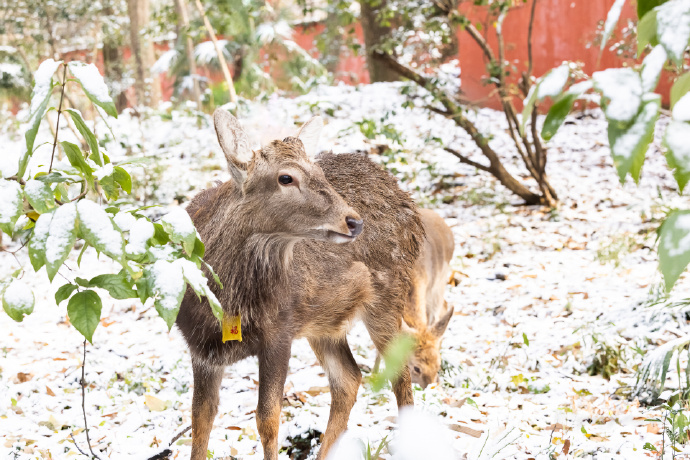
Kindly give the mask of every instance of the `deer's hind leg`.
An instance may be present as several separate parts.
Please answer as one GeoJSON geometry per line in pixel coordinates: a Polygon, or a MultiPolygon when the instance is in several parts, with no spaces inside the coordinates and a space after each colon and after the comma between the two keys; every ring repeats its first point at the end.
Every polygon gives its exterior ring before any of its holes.
{"type": "Polygon", "coordinates": [[[224,371],[224,367],[207,365],[192,360],[194,387],[192,405],[192,449],[191,460],[205,460],[207,457],[207,451],[210,435],[218,408],[220,387],[224,371]]]}
{"type": "MultiPolygon", "coordinates": [[[[391,343],[401,331],[402,312],[402,308],[397,308],[389,303],[385,302],[372,304],[368,306],[363,319],[366,327],[375,345],[380,356],[385,355],[391,343]]],[[[392,380],[393,390],[396,397],[398,408],[414,405],[414,402],[409,369],[405,364],[396,377],[392,380]]]]}
{"type": "Polygon", "coordinates": [[[339,436],[346,430],[351,410],[356,400],[358,389],[362,378],[361,373],[350,350],[345,336],[341,338],[310,338],[309,342],[318,359],[328,376],[332,401],[327,429],[318,456],[319,460],[324,459],[339,436]]]}

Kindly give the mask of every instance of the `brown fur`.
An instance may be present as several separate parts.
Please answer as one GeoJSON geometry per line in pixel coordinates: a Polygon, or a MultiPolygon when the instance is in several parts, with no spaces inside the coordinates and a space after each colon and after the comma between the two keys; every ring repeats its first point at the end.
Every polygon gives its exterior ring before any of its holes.
{"type": "MultiPolygon", "coordinates": [[[[226,122],[227,113],[215,114],[216,127],[234,180],[198,194],[187,208],[207,249],[205,260],[214,267],[225,289],[213,288],[227,315],[241,315],[243,341],[222,342],[221,331],[206,301],[200,301],[190,289],[186,293],[176,322],[191,351],[194,375],[192,460],[204,460],[212,423],[217,410],[219,388],[224,367],[253,354],[259,358],[259,398],[256,417],[266,459],[278,459],[277,439],[283,390],[293,339],[306,336],[329,378],[332,398],[331,413],[319,457],[323,458],[345,428],[362,378],[344,336],[352,321],[362,318],[377,348],[382,352],[399,332],[403,309],[411,288],[409,280],[424,233],[417,211],[409,196],[400,190],[395,179],[361,154],[322,155],[315,164],[306,155],[299,138],[275,141],[254,154],[248,165],[241,164],[238,154],[225,147],[243,145],[232,136],[244,135],[226,122]],[[335,244],[348,233],[347,218],[364,219],[364,231],[346,244],[335,244]],[[295,177],[295,183],[283,187],[276,179],[286,172],[295,177]]],[[[409,371],[404,369],[393,384],[399,406],[413,404],[409,371]]]]}
{"type": "Polygon", "coordinates": [[[443,297],[450,272],[449,264],[454,250],[454,240],[452,232],[443,219],[433,211],[422,208],[419,212],[426,233],[426,237],[413,271],[412,290],[404,311],[404,329],[413,335],[417,344],[414,354],[410,359],[409,364],[412,382],[418,384],[424,388],[430,384],[436,382],[441,365],[440,350],[442,337],[453,314],[453,308],[449,308],[443,297]]]}

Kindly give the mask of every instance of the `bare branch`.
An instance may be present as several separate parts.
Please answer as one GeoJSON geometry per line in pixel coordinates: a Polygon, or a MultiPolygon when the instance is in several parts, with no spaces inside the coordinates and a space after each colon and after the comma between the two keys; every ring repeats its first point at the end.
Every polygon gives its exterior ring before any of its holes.
{"type": "MultiPolygon", "coordinates": [[[[62,110],[62,106],[64,97],[66,82],[67,65],[63,63],[64,70],[63,73],[63,77],[61,95],[59,105],[57,112],[57,118],[55,134],[54,139],[50,165],[49,170],[49,174],[52,170],[53,163],[55,151],[57,145],[57,141],[59,128],[60,117],[62,110]]],[[[28,153],[31,154],[31,152],[28,153]]]]}
{"type": "Polygon", "coordinates": [[[463,155],[456,150],[449,147],[444,146],[443,149],[457,157],[460,162],[476,167],[476,168],[487,172],[491,172],[491,168],[476,162],[463,155]]]}

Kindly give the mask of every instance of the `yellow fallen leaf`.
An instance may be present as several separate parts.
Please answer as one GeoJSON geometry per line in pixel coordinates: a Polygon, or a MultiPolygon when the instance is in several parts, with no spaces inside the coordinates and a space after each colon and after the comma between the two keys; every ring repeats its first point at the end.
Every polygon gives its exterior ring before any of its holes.
{"type": "Polygon", "coordinates": [[[145,405],[152,411],[161,411],[165,410],[167,406],[166,402],[154,396],[149,394],[145,394],[145,405]]]}

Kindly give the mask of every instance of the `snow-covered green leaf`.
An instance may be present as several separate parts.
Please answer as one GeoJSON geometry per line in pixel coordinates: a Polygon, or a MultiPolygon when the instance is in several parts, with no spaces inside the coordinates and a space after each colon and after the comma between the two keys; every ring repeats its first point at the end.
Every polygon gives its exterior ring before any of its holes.
{"type": "Polygon", "coordinates": [[[556,133],[573,107],[575,101],[584,93],[592,88],[592,84],[591,80],[587,80],[574,85],[565,92],[551,107],[547,115],[543,125],[541,135],[544,140],[550,140],[556,133]]]}
{"type": "Polygon", "coordinates": [[[56,304],[58,305],[65,300],[68,299],[77,288],[77,285],[68,283],[59,288],[56,292],[55,297],[56,304]]]}
{"type": "Polygon", "coordinates": [[[50,222],[49,233],[45,245],[45,257],[47,273],[50,280],[52,280],[64,261],[66,260],[76,241],[76,231],[77,209],[75,203],[66,203],[58,208],[52,215],[52,219],[50,222]]]}
{"type": "Polygon", "coordinates": [[[174,323],[178,313],[186,288],[186,284],[181,265],[173,262],[169,262],[162,260],[157,260],[150,269],[150,274],[152,278],[152,290],[155,300],[154,304],[158,313],[164,320],[170,329],[174,323]]]}
{"type": "Polygon", "coordinates": [[[38,271],[46,262],[46,244],[49,234],[50,226],[53,216],[53,212],[40,215],[34,226],[33,234],[28,246],[29,259],[35,271],[38,271]]]}
{"type": "Polygon", "coordinates": [[[89,282],[89,287],[98,287],[107,290],[112,298],[119,300],[133,298],[137,298],[137,292],[132,288],[133,284],[129,280],[124,272],[117,274],[105,274],[94,277],[89,282]]]}
{"type": "Polygon", "coordinates": [[[77,205],[81,232],[84,238],[87,243],[101,252],[116,260],[120,260],[124,253],[124,240],[121,233],[116,229],[108,213],[100,206],[96,203],[89,200],[80,200],[77,205]]]}
{"type": "Polygon", "coordinates": [[[211,274],[214,280],[218,286],[222,289],[224,288],[223,284],[220,279],[219,277],[213,269],[211,265],[206,262],[202,260],[203,263],[211,274]]]}
{"type": "Polygon", "coordinates": [[[603,106],[607,119],[618,122],[627,123],[633,120],[638,113],[642,104],[643,87],[640,75],[631,68],[613,68],[602,71],[593,73],[593,80],[594,88],[602,93],[603,97],[603,106]]]}
{"type": "Polygon", "coordinates": [[[667,58],[666,52],[661,45],[657,45],[643,61],[641,73],[643,92],[653,92],[657,87],[660,75],[667,58]]]}
{"type": "Polygon", "coordinates": [[[102,309],[102,302],[100,297],[94,290],[86,290],[75,294],[70,299],[67,308],[69,319],[71,323],[88,341],[92,343],[93,334],[99,323],[102,309]]]}
{"type": "Polygon", "coordinates": [[[570,72],[568,64],[565,63],[560,66],[551,70],[537,81],[531,88],[527,96],[523,102],[523,110],[519,129],[521,135],[524,135],[527,122],[531,118],[535,103],[547,97],[555,99],[562,93],[564,87],[567,82],[570,72]]]}
{"type": "Polygon", "coordinates": [[[674,83],[671,89],[670,93],[670,97],[671,107],[673,108],[678,101],[690,91],[690,72],[686,72],[679,77],[674,83]]]}
{"type": "Polygon", "coordinates": [[[659,242],[659,254],[660,268],[664,277],[666,288],[669,292],[690,261],[690,211],[679,211],[671,214],[663,223],[660,229],[659,242]]]}
{"type": "Polygon", "coordinates": [[[215,295],[208,286],[208,282],[202,271],[191,261],[184,259],[179,259],[173,263],[181,266],[184,278],[199,297],[205,296],[211,306],[214,315],[221,324],[223,315],[223,309],[215,295]]]}
{"type": "Polygon", "coordinates": [[[185,251],[188,255],[192,255],[196,239],[196,230],[190,217],[186,211],[181,208],[177,207],[161,219],[161,222],[166,231],[170,236],[173,242],[182,244],[185,251]]]}
{"type": "Polygon", "coordinates": [[[641,109],[631,122],[625,125],[613,122],[609,122],[608,131],[609,143],[615,165],[622,183],[626,177],[629,173],[638,183],[641,170],[649,145],[653,139],[654,127],[658,118],[661,103],[660,96],[653,94],[649,94],[644,97],[641,109]]]}
{"type": "Polygon", "coordinates": [[[609,11],[604,25],[604,29],[600,49],[603,51],[607,42],[616,26],[620,18],[621,12],[626,0],[616,0],[609,11]]]}
{"type": "Polygon", "coordinates": [[[690,178],[690,123],[673,120],[668,125],[664,138],[664,144],[667,150],[666,155],[669,168],[672,170],[680,191],[682,193],[690,178]]]}
{"type": "Polygon", "coordinates": [[[20,322],[24,319],[24,316],[31,314],[34,308],[34,296],[30,287],[25,283],[15,278],[5,289],[2,295],[2,303],[4,311],[14,320],[20,322]]]}
{"type": "Polygon", "coordinates": [[[684,336],[670,341],[660,346],[646,354],[644,359],[639,368],[637,380],[633,395],[643,397],[646,401],[650,402],[656,399],[664,389],[667,374],[672,357],[675,353],[687,348],[690,343],[690,336],[684,336]]]}
{"type": "Polygon", "coordinates": [[[155,230],[154,224],[152,224],[147,218],[139,218],[132,226],[129,235],[129,239],[125,248],[126,254],[133,256],[139,256],[145,254],[148,247],[148,240],[154,236],[155,230]]]}
{"type": "Polygon", "coordinates": [[[48,212],[56,206],[52,190],[45,182],[33,179],[27,181],[24,187],[24,193],[32,207],[40,214],[48,212]]]}
{"type": "Polygon", "coordinates": [[[658,41],[666,50],[670,58],[674,60],[677,65],[682,65],[685,50],[690,40],[690,0],[671,0],[655,8],[657,29],[656,34],[658,41]]]}
{"type": "Polygon", "coordinates": [[[71,165],[78,170],[82,172],[89,182],[93,185],[93,170],[87,163],[80,148],[76,145],[67,141],[63,141],[61,144],[66,155],[71,165]]]}
{"type": "Polygon", "coordinates": [[[99,149],[97,138],[88,127],[82,117],[81,113],[75,109],[68,108],[63,110],[69,114],[78,130],[84,138],[89,146],[94,162],[100,166],[103,166],[103,156],[99,149]]]}
{"type": "Polygon", "coordinates": [[[123,168],[119,166],[115,166],[113,175],[114,179],[121,187],[126,193],[131,194],[132,182],[130,174],[123,168]]]}
{"type": "Polygon", "coordinates": [[[0,230],[11,236],[18,218],[22,215],[23,205],[23,200],[21,187],[18,182],[11,180],[6,180],[0,179],[0,230]]]}
{"type": "Polygon", "coordinates": [[[94,64],[86,64],[76,61],[72,61],[68,65],[70,71],[77,81],[79,81],[87,96],[93,103],[103,108],[108,115],[117,118],[117,111],[112,99],[108,93],[108,89],[104,81],[102,76],[94,64]]]}

